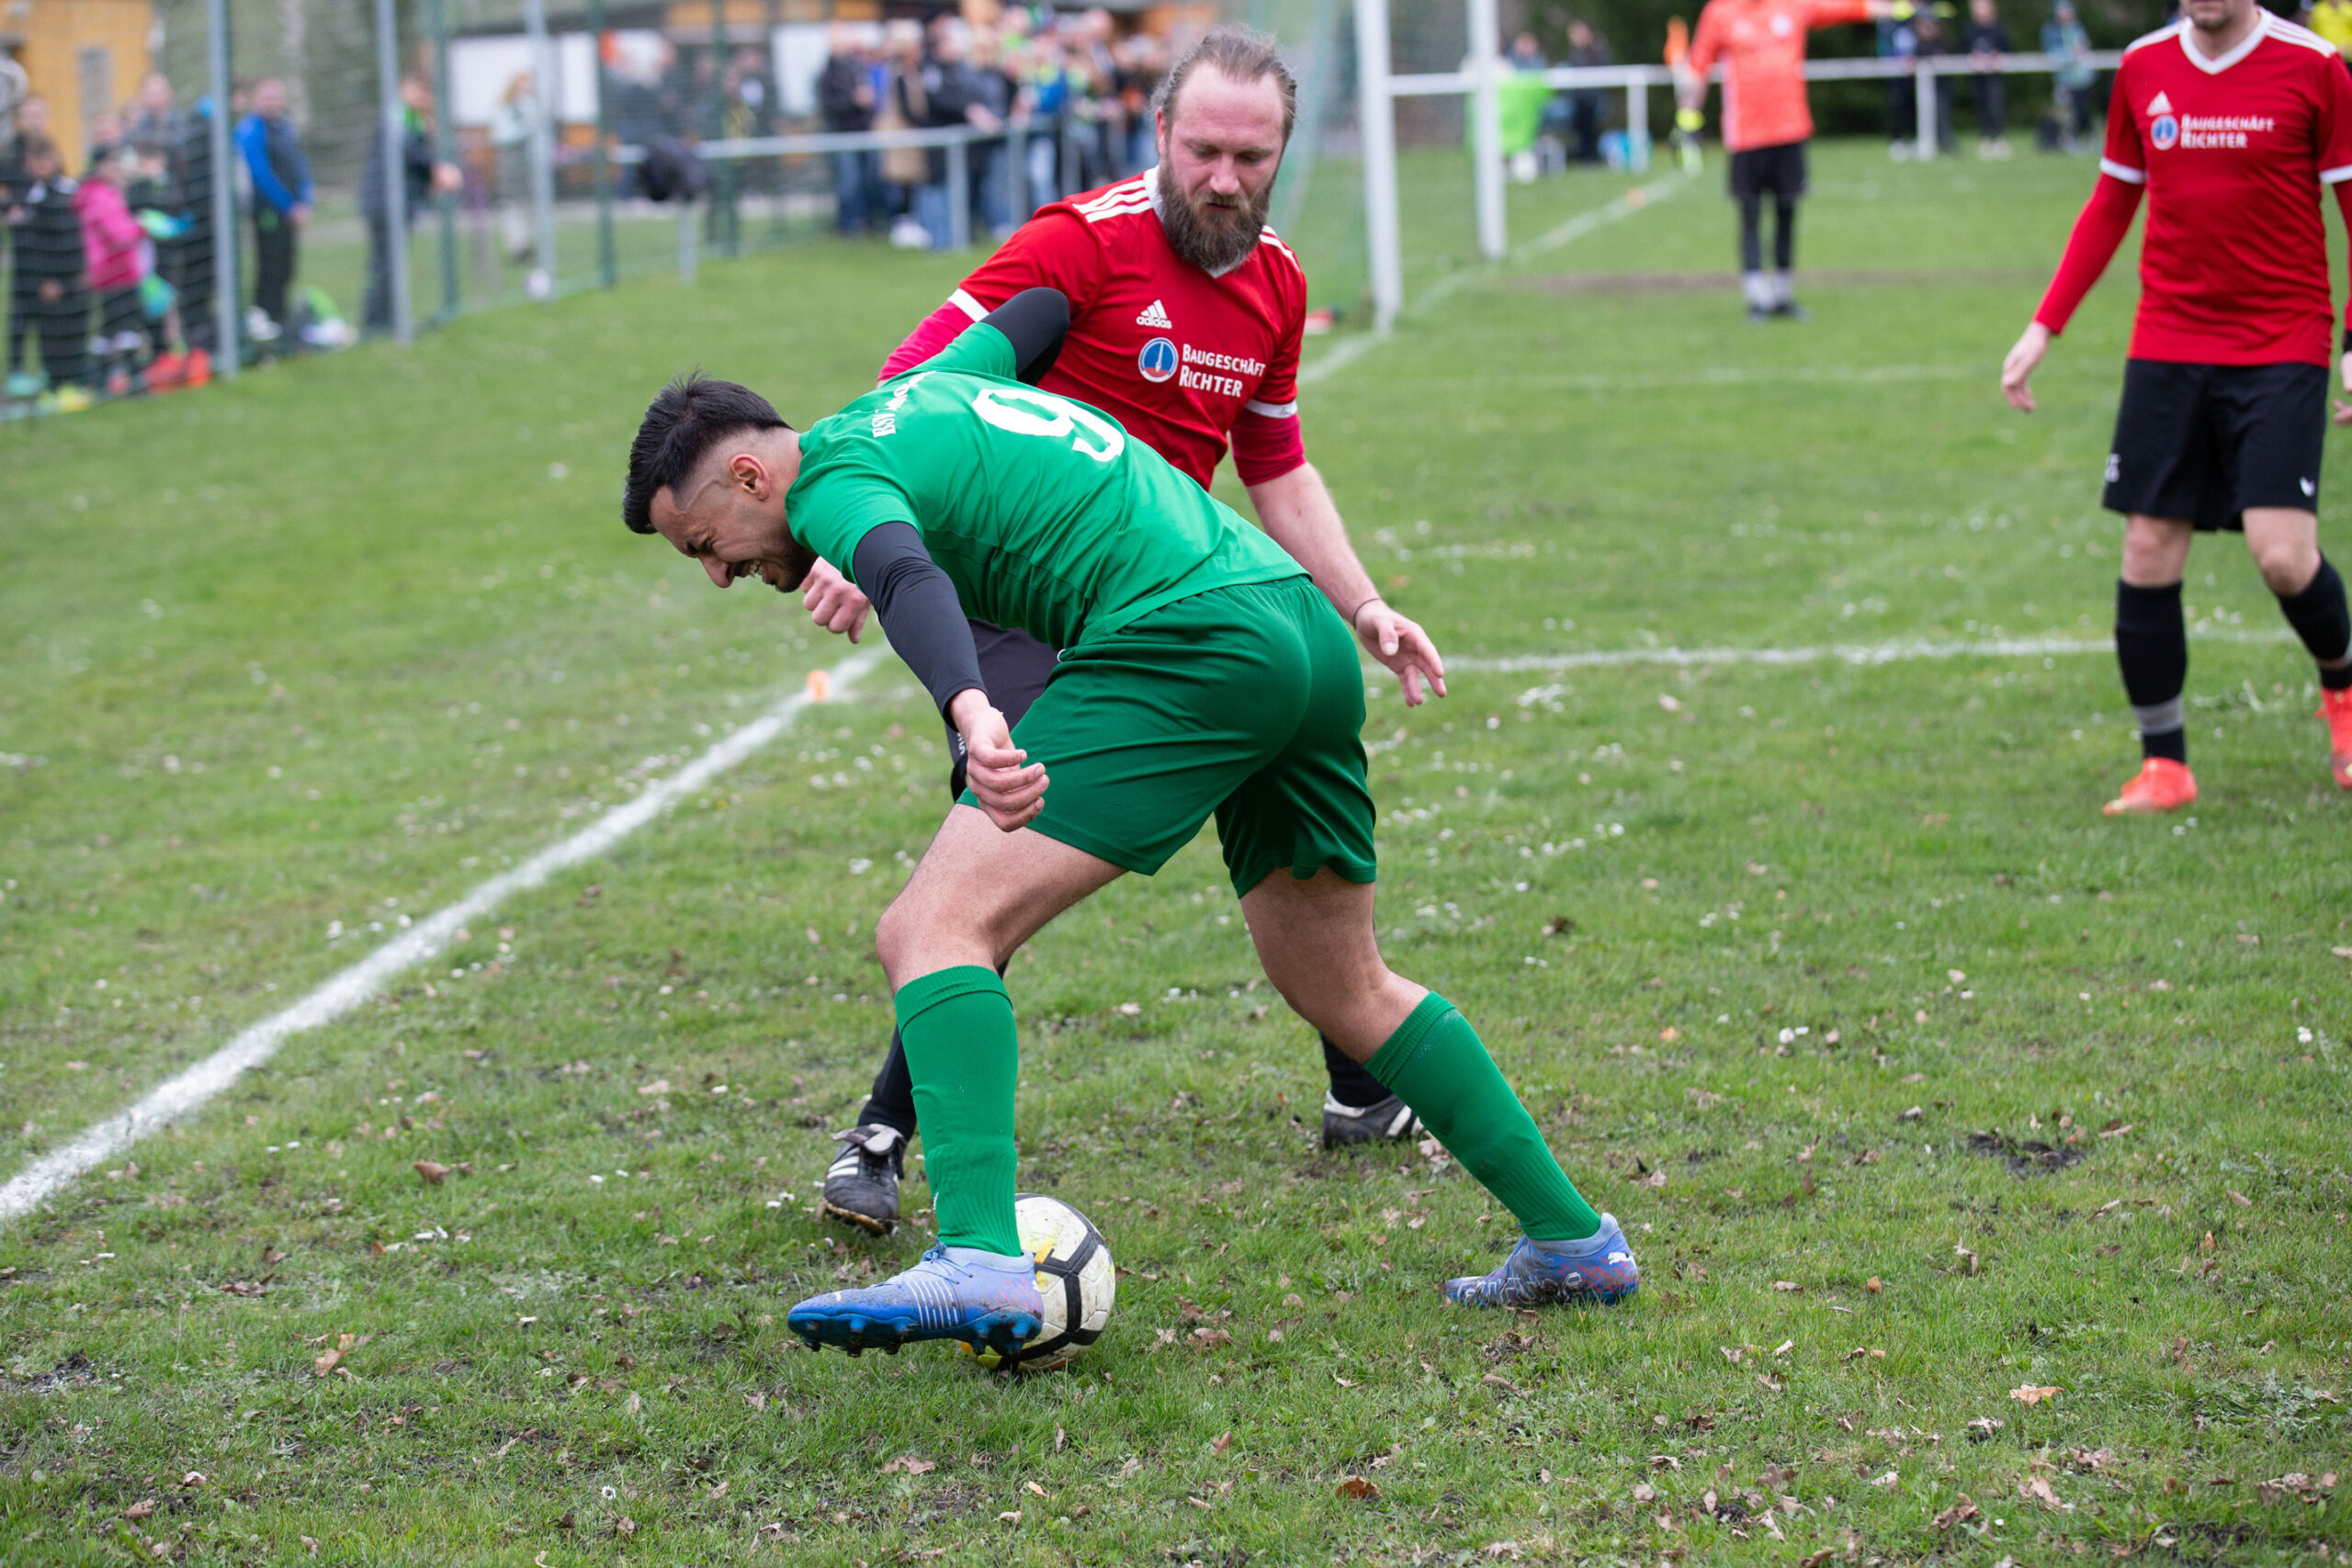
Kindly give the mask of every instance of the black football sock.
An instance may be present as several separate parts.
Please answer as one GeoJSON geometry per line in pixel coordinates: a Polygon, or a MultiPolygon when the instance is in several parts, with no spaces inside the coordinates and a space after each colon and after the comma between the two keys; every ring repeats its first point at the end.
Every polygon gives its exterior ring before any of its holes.
{"type": "Polygon", "coordinates": [[[1774,268],[1783,276],[1792,272],[1797,207],[1794,200],[1783,198],[1776,201],[1776,221],[1774,240],[1774,268]]]}
{"type": "Polygon", "coordinates": [[[1321,1042],[1331,1097],[1342,1105],[1355,1110],[1370,1107],[1390,1098],[1391,1091],[1364,1066],[1344,1055],[1326,1035],[1321,1042]]]}
{"type": "Polygon", "coordinates": [[[2352,610],[2347,610],[2346,589],[2335,568],[2323,558],[2317,571],[2307,586],[2293,595],[2278,595],[2283,615],[2319,665],[2322,686],[2332,691],[2352,688],[2352,662],[2344,662],[2352,651],[2352,610]]]}
{"type": "Polygon", "coordinates": [[[874,1080],[869,1099],[858,1120],[860,1125],[876,1124],[895,1128],[904,1138],[912,1136],[917,1123],[912,1085],[902,1042],[898,1031],[894,1029],[886,1060],[874,1080]]]}
{"type": "Polygon", "coordinates": [[[2118,581],[2115,638],[2123,683],[2137,722],[2144,756],[2187,762],[2183,696],[2188,660],[2188,645],[2181,608],[2181,584],[2143,587],[2118,581]]]}

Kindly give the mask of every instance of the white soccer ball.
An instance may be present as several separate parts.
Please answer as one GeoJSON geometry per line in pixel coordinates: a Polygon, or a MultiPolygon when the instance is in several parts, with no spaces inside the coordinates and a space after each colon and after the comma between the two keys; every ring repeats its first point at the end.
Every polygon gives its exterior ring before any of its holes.
{"type": "Polygon", "coordinates": [[[1106,1242],[1084,1214],[1059,1200],[1041,1193],[1016,1194],[1016,1216],[1023,1247],[1036,1261],[1035,1281],[1044,1303],[1040,1331],[1013,1357],[1004,1359],[992,1350],[978,1351],[974,1358],[992,1371],[1009,1364],[1016,1371],[1055,1371],[1069,1365],[1101,1335],[1112,1314],[1115,1291],[1115,1268],[1106,1242]]]}

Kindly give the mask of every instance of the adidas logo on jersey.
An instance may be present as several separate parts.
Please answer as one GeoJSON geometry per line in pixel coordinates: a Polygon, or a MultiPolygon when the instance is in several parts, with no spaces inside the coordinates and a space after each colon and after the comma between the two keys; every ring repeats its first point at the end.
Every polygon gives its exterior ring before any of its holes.
{"type": "Polygon", "coordinates": [[[1144,327],[1163,330],[1172,330],[1172,323],[1160,300],[1156,299],[1136,318],[1136,324],[1144,327]]]}
{"type": "Polygon", "coordinates": [[[2147,107],[2147,113],[2152,117],[2170,114],[2174,112],[2167,95],[2161,91],[2147,107]]]}

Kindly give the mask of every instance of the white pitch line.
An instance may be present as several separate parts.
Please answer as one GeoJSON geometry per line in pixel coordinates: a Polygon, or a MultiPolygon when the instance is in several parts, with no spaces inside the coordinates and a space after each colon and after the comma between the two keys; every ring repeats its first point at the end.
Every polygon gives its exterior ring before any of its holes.
{"type": "MultiPolygon", "coordinates": [[[[558,873],[606,852],[673,803],[749,757],[787,729],[813,699],[801,692],[714,745],[699,758],[580,831],[478,886],[334,976],[283,1010],[247,1028],[213,1055],[164,1082],[127,1110],[96,1124],[28,1165],[0,1190],[0,1224],[19,1217],[118,1151],[195,1111],[270,1057],[288,1037],[325,1025],[357,1007],[404,970],[435,955],[461,927],[490,913],[507,898],[540,886],[558,873]]],[[[878,646],[853,655],[831,672],[835,696],[842,696],[882,658],[878,646]]]]}
{"type": "MultiPolygon", "coordinates": [[[[1487,658],[1454,658],[1445,660],[1448,672],[1550,672],[1583,669],[1657,665],[1677,667],[1744,665],[1779,667],[1833,661],[1857,666],[1873,666],[1903,661],[1983,658],[2043,657],[2111,653],[2115,646],[2110,638],[2021,637],[1933,642],[1908,638],[1874,644],[1784,648],[1666,647],[1487,658]]],[[[2292,634],[2283,629],[2265,632],[2191,632],[2193,640],[2215,643],[2269,644],[2289,640],[2292,634]]]]}
{"type": "MultiPolygon", "coordinates": [[[[1690,181],[1679,174],[1654,182],[1600,206],[1573,216],[1546,232],[1511,249],[1509,259],[1517,261],[1560,248],[1597,230],[1622,220],[1653,202],[1671,196],[1690,181]]],[[[1386,333],[1370,331],[1343,341],[1300,370],[1296,378],[1300,385],[1312,385],[1348,367],[1386,339],[1386,333]]],[[[1453,270],[1414,296],[1406,306],[1406,314],[1422,313],[1495,269],[1490,265],[1476,265],[1453,270]]]]}

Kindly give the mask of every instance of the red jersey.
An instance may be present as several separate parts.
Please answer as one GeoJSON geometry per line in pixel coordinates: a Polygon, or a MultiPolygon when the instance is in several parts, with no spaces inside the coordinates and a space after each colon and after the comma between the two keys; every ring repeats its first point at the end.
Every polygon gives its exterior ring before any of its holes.
{"type": "Polygon", "coordinates": [[[1068,296],[1072,318],[1069,338],[1040,386],[1109,412],[1130,433],[1206,489],[1231,440],[1238,476],[1248,485],[1277,479],[1306,462],[1297,418],[1296,380],[1306,316],[1306,285],[1299,262],[1270,228],[1238,265],[1214,277],[1177,257],[1159,219],[1156,170],[1042,208],[894,351],[881,369],[885,379],[930,358],[970,324],[1025,288],[1048,286],[1068,296]]]}
{"type": "MultiPolygon", "coordinates": [[[[2177,23],[2131,44],[2114,78],[2102,174],[2147,194],[2148,213],[2140,265],[2143,288],[2130,354],[2135,358],[2205,364],[2333,363],[2335,356],[2322,187],[2352,179],[2352,81],[2335,48],[2316,34],[2257,8],[2256,32],[2226,56],[2209,60],[2195,49],[2188,24],[2177,23]]],[[[2073,300],[2043,314],[2044,325],[2062,326],[2073,300]]]]}
{"type": "Polygon", "coordinates": [[[1867,0],[1707,0],[1686,63],[1702,80],[1720,58],[1724,62],[1722,133],[1724,148],[1733,152],[1805,141],[1814,133],[1804,74],[1806,34],[1812,29],[1870,19],[1867,0]]]}

